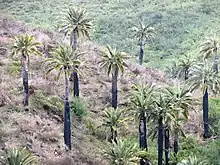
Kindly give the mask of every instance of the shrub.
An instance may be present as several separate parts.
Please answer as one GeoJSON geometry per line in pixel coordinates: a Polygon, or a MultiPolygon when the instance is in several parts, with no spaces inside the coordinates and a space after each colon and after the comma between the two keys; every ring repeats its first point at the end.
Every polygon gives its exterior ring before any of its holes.
{"type": "Polygon", "coordinates": [[[14,76],[16,76],[20,73],[21,69],[21,65],[19,60],[16,60],[14,61],[8,65],[7,70],[8,72],[14,76]]]}
{"type": "Polygon", "coordinates": [[[88,115],[88,113],[87,113],[85,105],[82,100],[78,98],[74,98],[73,101],[70,102],[70,107],[71,113],[78,117],[83,117],[88,115]]]}
{"type": "Polygon", "coordinates": [[[25,148],[21,149],[17,149],[16,148],[9,150],[6,155],[4,159],[0,161],[5,165],[32,165],[36,164],[36,160],[37,161],[35,156],[27,150],[25,148]]]}
{"type": "Polygon", "coordinates": [[[216,135],[220,135],[220,119],[219,121],[220,117],[220,99],[215,98],[215,99],[213,98],[208,101],[210,101],[209,106],[209,118],[211,129],[213,130],[213,134],[216,135]]]}

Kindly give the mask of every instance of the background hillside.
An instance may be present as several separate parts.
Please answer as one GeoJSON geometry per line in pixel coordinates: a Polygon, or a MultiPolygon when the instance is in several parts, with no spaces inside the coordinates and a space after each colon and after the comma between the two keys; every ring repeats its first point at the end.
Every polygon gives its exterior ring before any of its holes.
{"type": "Polygon", "coordinates": [[[146,24],[151,23],[155,28],[157,33],[156,37],[152,43],[145,47],[145,61],[149,67],[163,67],[168,64],[169,61],[174,60],[184,54],[191,54],[196,56],[198,52],[197,48],[205,36],[209,36],[214,34],[218,34],[220,29],[220,1],[218,0],[162,0],[96,0],[51,0],[47,1],[43,0],[36,1],[32,0],[24,0],[20,1],[10,0],[2,0],[1,2],[0,9],[11,14],[16,17],[32,26],[53,29],[53,26],[56,26],[61,12],[71,5],[78,5],[87,9],[94,20],[95,27],[91,38],[101,44],[108,44],[116,46],[121,50],[125,51],[133,55],[137,55],[138,49],[136,43],[138,42],[131,38],[131,27],[141,20],[146,24]]]}

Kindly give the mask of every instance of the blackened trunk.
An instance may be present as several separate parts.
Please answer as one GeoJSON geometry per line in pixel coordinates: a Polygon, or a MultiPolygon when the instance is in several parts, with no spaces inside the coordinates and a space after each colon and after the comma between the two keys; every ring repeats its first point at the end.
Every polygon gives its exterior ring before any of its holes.
{"type": "Polygon", "coordinates": [[[114,142],[117,143],[117,130],[115,130],[114,133],[114,142]]]}
{"type": "Polygon", "coordinates": [[[185,78],[183,79],[187,80],[188,78],[189,73],[189,69],[187,69],[189,68],[185,69],[185,74],[184,72],[185,78]]]}
{"type": "MultiPolygon", "coordinates": [[[[139,129],[139,140],[140,148],[147,151],[147,140],[146,135],[147,137],[146,128],[146,117],[144,112],[143,110],[140,114],[140,118],[139,129]]],[[[141,159],[140,161],[140,165],[145,165],[147,161],[148,160],[141,159]]]]}
{"type": "Polygon", "coordinates": [[[177,155],[178,151],[179,146],[178,148],[178,146],[179,140],[177,132],[174,136],[174,154],[177,155]]]}
{"type": "Polygon", "coordinates": [[[117,85],[118,71],[118,69],[116,69],[114,73],[112,75],[112,106],[115,110],[117,107],[117,98],[118,100],[117,92],[118,94],[117,85]]]}
{"type": "Polygon", "coordinates": [[[165,164],[168,165],[169,165],[170,153],[170,145],[169,136],[170,138],[169,130],[167,127],[165,130],[164,136],[165,134],[164,138],[165,136],[165,164]]]}
{"type": "Polygon", "coordinates": [[[24,94],[24,98],[23,102],[25,111],[28,111],[29,110],[28,105],[29,104],[28,101],[29,92],[28,91],[28,62],[27,58],[23,53],[21,61],[22,67],[22,76],[23,80],[24,94]]]}
{"type": "Polygon", "coordinates": [[[140,44],[139,60],[139,64],[142,65],[143,63],[144,49],[143,48],[144,46],[142,41],[140,44]]]}
{"type": "Polygon", "coordinates": [[[208,138],[209,136],[209,128],[208,113],[208,89],[206,88],[203,98],[203,115],[204,129],[204,138],[208,138]]]}
{"type": "Polygon", "coordinates": [[[78,28],[75,28],[73,31],[73,42],[72,46],[73,50],[77,49],[78,43],[77,44],[78,36],[78,28]]]}
{"type": "Polygon", "coordinates": [[[164,128],[163,123],[163,119],[164,118],[160,117],[158,123],[158,165],[162,165],[163,161],[163,138],[164,140],[163,136],[164,128]]]}
{"type": "Polygon", "coordinates": [[[218,67],[217,54],[217,50],[214,50],[214,54],[213,67],[213,71],[215,71],[215,73],[218,73],[218,67]]]}
{"type": "Polygon", "coordinates": [[[64,141],[66,146],[70,151],[71,149],[71,129],[70,116],[70,112],[69,97],[69,82],[68,80],[66,70],[65,72],[65,98],[64,113],[64,141]]]}
{"type": "Polygon", "coordinates": [[[72,75],[73,73],[73,79],[74,83],[72,84],[74,84],[73,89],[74,87],[74,96],[79,97],[79,83],[78,76],[77,72],[73,72],[72,75]]]}

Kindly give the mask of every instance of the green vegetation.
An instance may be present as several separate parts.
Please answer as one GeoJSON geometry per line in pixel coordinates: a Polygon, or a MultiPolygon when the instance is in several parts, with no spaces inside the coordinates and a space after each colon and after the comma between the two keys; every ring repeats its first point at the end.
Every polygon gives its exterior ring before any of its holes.
{"type": "Polygon", "coordinates": [[[119,0],[92,0],[84,2],[80,0],[71,1],[67,0],[60,1],[58,0],[44,1],[24,0],[20,1],[6,0],[2,0],[0,10],[7,11],[17,18],[35,27],[40,27],[52,29],[53,25],[56,25],[59,19],[54,19],[61,16],[61,11],[65,11],[68,7],[78,5],[87,9],[94,21],[95,26],[92,38],[99,43],[104,45],[109,44],[116,47],[122,51],[126,51],[133,55],[138,55],[138,48],[137,41],[131,38],[131,28],[141,20],[146,25],[151,24],[155,29],[157,33],[152,43],[145,47],[145,57],[144,61],[147,62],[148,66],[157,67],[161,67],[169,62],[178,58],[185,54],[190,54],[197,55],[197,48],[205,36],[209,36],[216,33],[220,30],[220,23],[218,19],[220,15],[220,0],[184,0],[169,0],[165,1],[153,0],[152,1],[146,0],[119,0]]]}
{"type": "Polygon", "coordinates": [[[71,102],[70,100],[70,110],[75,116],[80,117],[86,117],[88,114],[85,104],[80,98],[75,97],[71,102]]]}

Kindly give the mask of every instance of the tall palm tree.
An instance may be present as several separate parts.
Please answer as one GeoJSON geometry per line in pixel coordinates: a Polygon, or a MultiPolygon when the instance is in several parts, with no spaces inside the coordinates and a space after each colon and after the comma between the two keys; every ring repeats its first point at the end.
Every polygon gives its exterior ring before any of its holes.
{"type": "Polygon", "coordinates": [[[107,160],[108,160],[109,164],[110,165],[136,165],[138,160],[138,158],[136,155],[139,150],[138,149],[137,143],[134,142],[128,139],[119,139],[117,142],[117,143],[113,141],[113,143],[107,146],[104,151],[104,155],[107,160]]]}
{"type": "Polygon", "coordinates": [[[118,130],[123,127],[126,126],[125,121],[129,118],[124,117],[124,111],[122,110],[116,109],[116,110],[112,108],[109,108],[104,111],[104,117],[102,126],[109,128],[110,128],[111,134],[111,140],[113,140],[117,143],[118,130]]]}
{"type": "MultiPolygon", "coordinates": [[[[133,88],[132,97],[131,99],[132,109],[133,114],[138,117],[139,121],[139,142],[140,148],[146,150],[147,152],[147,127],[146,122],[148,117],[150,117],[150,114],[153,109],[154,101],[154,91],[155,89],[153,85],[148,85],[140,84],[142,85],[134,84],[132,88],[133,88]]],[[[144,165],[146,160],[142,160],[141,158],[140,164],[143,165],[144,165]]]]}
{"type": "Polygon", "coordinates": [[[37,48],[41,44],[38,42],[36,42],[35,38],[26,34],[19,36],[14,38],[14,44],[13,44],[11,56],[16,56],[14,55],[20,54],[21,63],[22,69],[21,67],[22,73],[23,82],[24,90],[24,99],[23,103],[26,111],[27,109],[28,111],[28,67],[30,64],[30,55],[34,54],[35,55],[41,55],[37,48]]]}
{"type": "Polygon", "coordinates": [[[217,74],[218,72],[218,54],[219,44],[215,37],[216,36],[209,38],[204,42],[200,45],[200,53],[203,54],[203,58],[206,59],[211,58],[209,57],[213,57],[213,69],[217,74]]]}
{"type": "Polygon", "coordinates": [[[140,46],[139,59],[139,64],[142,65],[143,61],[144,51],[144,47],[147,42],[148,41],[152,41],[152,40],[154,37],[155,33],[155,29],[149,25],[145,26],[142,22],[139,22],[139,26],[134,26],[133,29],[134,33],[133,37],[137,38],[138,40],[138,45],[140,46]]]}
{"type": "MultiPolygon", "coordinates": [[[[87,18],[87,14],[86,10],[79,8],[69,8],[68,12],[64,15],[64,18],[60,21],[62,21],[61,24],[60,32],[64,32],[65,36],[70,35],[70,45],[71,45],[73,50],[76,49],[77,49],[78,43],[78,39],[79,37],[83,37],[90,38],[89,35],[92,25],[91,20],[87,18]]],[[[79,96],[79,87],[78,76],[76,72],[72,72],[70,80],[73,80],[74,84],[74,96],[79,96]]]]}
{"type": "Polygon", "coordinates": [[[181,124],[182,122],[187,120],[189,115],[189,109],[193,109],[194,99],[193,100],[192,95],[190,92],[190,87],[189,89],[186,85],[182,86],[178,84],[178,85],[173,87],[169,87],[165,88],[165,96],[171,100],[172,107],[175,111],[175,122],[171,122],[170,125],[170,131],[173,132],[174,136],[174,152],[176,155],[178,151],[179,135],[181,135],[185,137],[185,135],[182,129],[181,128],[181,124]]]}
{"type": "Polygon", "coordinates": [[[184,75],[184,79],[187,80],[189,76],[189,72],[193,65],[194,65],[195,61],[192,57],[186,55],[184,56],[186,57],[179,59],[179,63],[178,65],[180,69],[180,73],[183,73],[184,75]]]}
{"type": "Polygon", "coordinates": [[[127,67],[127,63],[126,65],[125,60],[126,59],[129,57],[123,52],[119,52],[115,49],[114,49],[109,46],[107,46],[105,50],[104,48],[101,52],[102,60],[98,63],[100,63],[101,67],[102,68],[106,69],[108,77],[111,73],[112,75],[112,106],[115,110],[117,108],[118,96],[118,89],[117,82],[120,71],[123,75],[124,69],[124,67],[127,67]]]}
{"type": "Polygon", "coordinates": [[[210,91],[210,90],[214,93],[218,93],[220,89],[219,90],[220,82],[220,78],[218,74],[216,74],[216,72],[212,70],[212,66],[210,66],[205,60],[205,63],[201,63],[195,66],[194,67],[192,70],[192,77],[191,75],[190,80],[192,83],[192,90],[199,88],[201,88],[203,92],[203,113],[204,131],[204,138],[208,138],[209,136],[209,129],[208,110],[208,91],[210,91]]]}
{"type": "Polygon", "coordinates": [[[76,67],[80,65],[80,60],[79,62],[78,57],[81,55],[75,50],[73,50],[69,47],[64,46],[60,46],[52,52],[52,57],[47,59],[46,60],[47,65],[48,69],[47,74],[48,74],[54,70],[56,70],[58,71],[57,80],[59,79],[61,74],[64,74],[65,87],[65,91],[64,110],[64,141],[67,148],[71,150],[71,136],[70,117],[70,113],[69,94],[69,82],[68,77],[72,71],[77,72],[76,67]]]}
{"type": "Polygon", "coordinates": [[[189,158],[185,160],[183,160],[179,163],[176,165],[208,165],[207,161],[203,160],[199,160],[196,156],[189,156],[189,158]]]}

